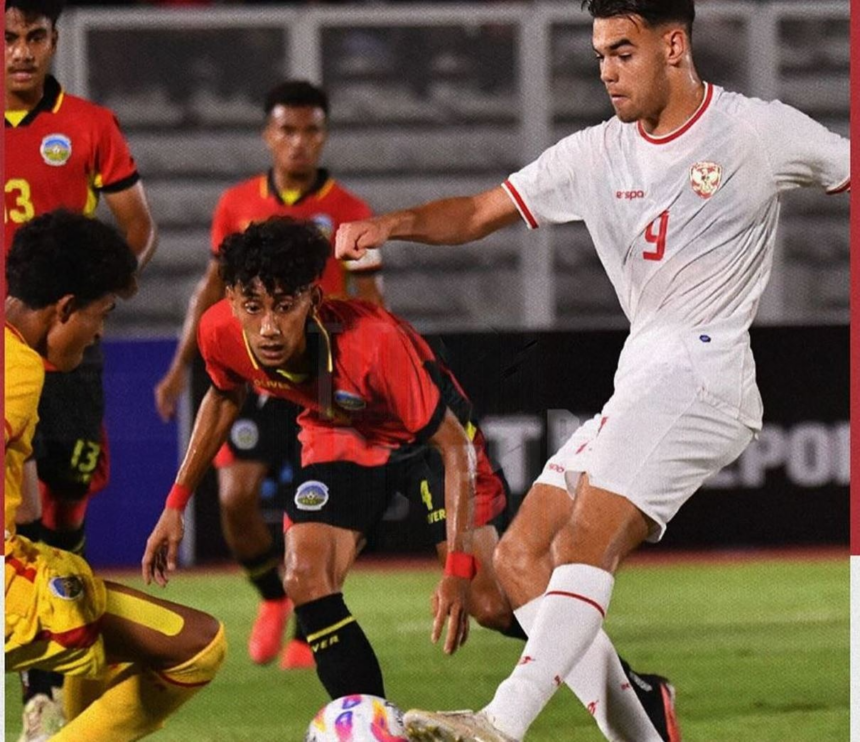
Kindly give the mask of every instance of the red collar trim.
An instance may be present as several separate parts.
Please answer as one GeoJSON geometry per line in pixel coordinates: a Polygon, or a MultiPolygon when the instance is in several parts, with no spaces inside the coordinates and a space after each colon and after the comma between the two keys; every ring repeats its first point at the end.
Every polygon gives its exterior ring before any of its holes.
{"type": "Polygon", "coordinates": [[[654,144],[665,144],[678,138],[690,129],[702,116],[709,106],[713,96],[713,86],[706,82],[705,85],[705,94],[699,107],[693,115],[679,128],[665,135],[659,136],[655,136],[648,134],[645,130],[641,121],[637,123],[640,135],[648,142],[654,144]]]}

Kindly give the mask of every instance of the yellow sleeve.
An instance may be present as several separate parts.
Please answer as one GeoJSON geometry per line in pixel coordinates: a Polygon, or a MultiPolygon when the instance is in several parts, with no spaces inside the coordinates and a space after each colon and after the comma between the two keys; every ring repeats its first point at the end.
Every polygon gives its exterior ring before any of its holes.
{"type": "Polygon", "coordinates": [[[38,417],[38,403],[44,381],[44,367],[41,357],[11,331],[7,328],[5,334],[4,403],[4,440],[6,449],[11,444],[22,444],[28,449],[38,417]]]}

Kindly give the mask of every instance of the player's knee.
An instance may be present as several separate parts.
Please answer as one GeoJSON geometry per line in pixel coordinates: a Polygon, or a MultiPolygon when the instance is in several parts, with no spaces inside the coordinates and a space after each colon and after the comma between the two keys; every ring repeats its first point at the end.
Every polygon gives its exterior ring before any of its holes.
{"type": "Polygon", "coordinates": [[[336,587],[323,569],[312,560],[299,557],[295,557],[287,561],[283,583],[285,591],[297,606],[302,604],[337,591],[336,587]]]}
{"type": "Polygon", "coordinates": [[[239,483],[231,481],[229,484],[220,483],[219,488],[219,499],[222,511],[234,517],[240,517],[246,512],[249,507],[254,507],[256,503],[257,494],[255,490],[239,483]]]}
{"type": "Polygon", "coordinates": [[[493,565],[497,575],[503,584],[509,579],[527,573],[534,557],[518,540],[503,537],[495,549],[493,556],[493,565]]]}
{"type": "Polygon", "coordinates": [[[227,643],[223,624],[212,616],[200,613],[200,618],[195,618],[196,626],[192,627],[198,633],[192,645],[196,649],[189,658],[175,666],[164,670],[162,674],[175,682],[187,685],[200,685],[210,682],[215,676],[226,658],[227,643]]]}
{"type": "Polygon", "coordinates": [[[470,613],[480,626],[493,630],[502,631],[510,625],[512,614],[509,604],[499,590],[472,590],[470,596],[470,613]]]}

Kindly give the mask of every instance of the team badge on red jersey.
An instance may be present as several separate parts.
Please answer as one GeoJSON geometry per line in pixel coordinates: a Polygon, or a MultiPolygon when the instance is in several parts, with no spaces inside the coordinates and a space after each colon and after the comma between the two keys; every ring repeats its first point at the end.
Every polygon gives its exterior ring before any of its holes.
{"type": "Polygon", "coordinates": [[[46,164],[54,167],[65,165],[72,153],[72,146],[70,138],[62,134],[56,133],[47,136],[42,139],[40,149],[40,153],[43,159],[46,164]]]}
{"type": "Polygon", "coordinates": [[[718,164],[711,162],[698,162],[691,167],[690,174],[690,180],[692,188],[696,194],[705,199],[710,198],[718,189],[721,183],[722,168],[718,164]]]}
{"type": "Polygon", "coordinates": [[[328,214],[319,213],[313,215],[310,219],[327,239],[331,240],[334,233],[334,222],[328,214]]]}
{"type": "Polygon", "coordinates": [[[358,395],[342,390],[336,390],[334,393],[334,400],[336,404],[346,410],[353,411],[363,409],[366,407],[366,401],[358,395]]]}

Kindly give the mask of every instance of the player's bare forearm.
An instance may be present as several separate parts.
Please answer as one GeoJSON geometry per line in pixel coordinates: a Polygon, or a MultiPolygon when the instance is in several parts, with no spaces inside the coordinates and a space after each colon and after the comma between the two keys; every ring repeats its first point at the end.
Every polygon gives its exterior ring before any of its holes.
{"type": "MultiPolygon", "coordinates": [[[[450,409],[446,409],[445,415],[439,427],[429,441],[430,445],[437,449],[442,457],[445,473],[446,536],[448,554],[471,555],[474,505],[475,452],[466,431],[450,409]]],[[[446,564],[446,570],[435,590],[432,602],[434,617],[431,639],[435,644],[442,634],[447,619],[447,629],[445,633],[444,652],[451,654],[468,639],[469,596],[472,577],[449,572],[446,564]]]]}
{"type": "Polygon", "coordinates": [[[115,193],[105,193],[105,200],[128,244],[138,261],[138,272],[142,269],[155,254],[158,240],[156,226],[151,214],[142,183],[138,182],[129,188],[115,193]]]}
{"type": "Polygon", "coordinates": [[[217,452],[226,440],[230,430],[238,415],[247,394],[247,389],[243,386],[230,391],[222,391],[211,386],[201,401],[192,430],[185,456],[176,477],[177,483],[191,490],[196,489],[212,462],[217,452]]]}
{"type": "Polygon", "coordinates": [[[465,430],[449,408],[439,428],[429,442],[439,451],[443,461],[445,472],[446,531],[448,551],[471,554],[474,505],[474,489],[476,462],[474,448],[465,430]]]}
{"type": "Polygon", "coordinates": [[[396,239],[428,244],[457,245],[478,240],[499,229],[515,222],[519,217],[515,206],[502,188],[498,187],[476,195],[442,199],[408,209],[381,215],[367,220],[342,224],[338,229],[335,246],[336,256],[340,259],[358,259],[368,249],[381,247],[387,240],[396,239]]]}
{"type": "Polygon", "coordinates": [[[177,475],[174,487],[159,520],[147,541],[141,565],[143,579],[147,585],[153,580],[162,587],[168,583],[168,573],[176,569],[179,546],[184,534],[183,510],[188,497],[198,486],[237,417],[247,394],[246,388],[242,387],[229,391],[222,391],[211,386],[200,404],[184,459],[177,475]],[[171,503],[171,498],[179,488],[186,492],[181,505],[171,503]]]}

